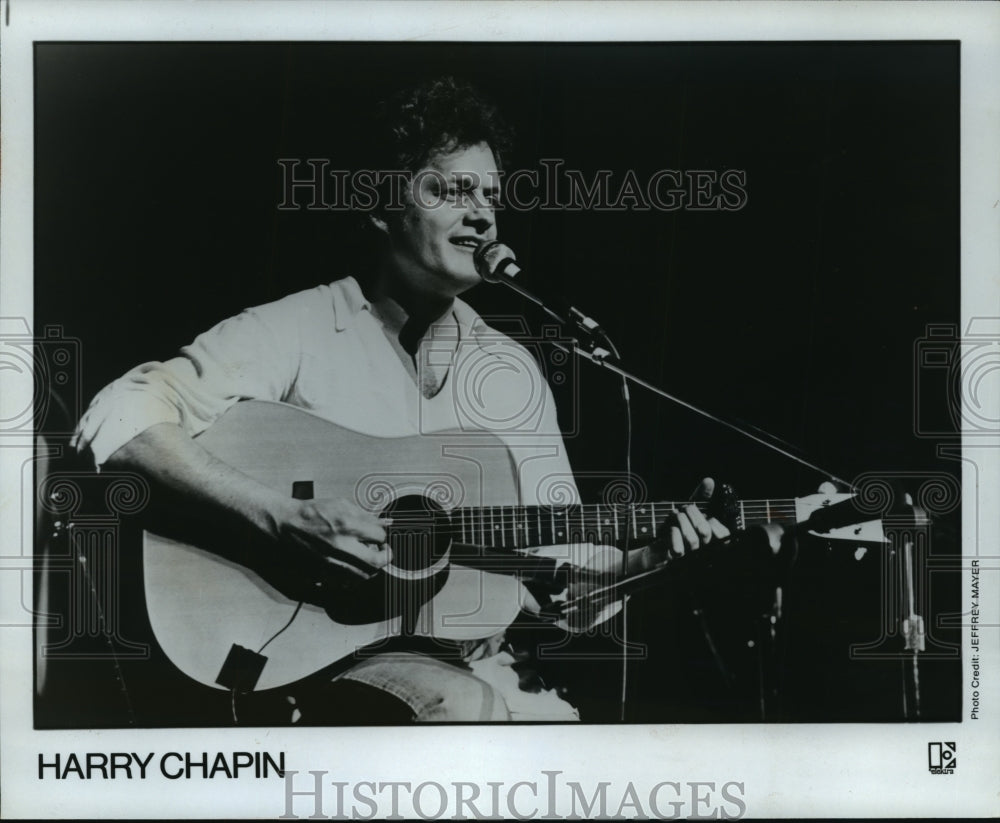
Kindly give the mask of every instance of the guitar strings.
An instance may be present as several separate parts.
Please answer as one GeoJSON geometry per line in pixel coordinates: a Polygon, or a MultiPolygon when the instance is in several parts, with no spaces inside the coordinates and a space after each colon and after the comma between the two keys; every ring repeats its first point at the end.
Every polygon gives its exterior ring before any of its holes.
{"type": "MultiPolygon", "coordinates": [[[[557,530],[586,530],[594,526],[632,532],[643,531],[636,526],[639,521],[648,522],[657,520],[641,514],[633,517],[630,513],[617,524],[607,517],[607,510],[595,507],[588,511],[582,508],[578,509],[554,511],[540,511],[514,516],[505,513],[490,517],[480,514],[475,517],[443,512],[437,513],[445,522],[434,523],[430,513],[410,515],[393,513],[392,526],[397,527],[432,526],[435,533],[475,537],[488,534],[504,535],[531,532],[537,535],[557,530]]],[[[795,518],[797,511],[794,506],[784,506],[754,504],[742,506],[740,514],[744,520],[785,520],[795,518]]]]}
{"type": "MultiPolygon", "coordinates": [[[[641,510],[630,504],[575,504],[571,506],[535,506],[513,507],[522,520],[528,517],[563,517],[577,515],[581,513],[623,513],[628,517],[645,515],[647,506],[654,515],[656,509],[670,513],[691,503],[656,502],[647,504],[641,510]]],[[[512,516],[510,506],[499,505],[473,508],[458,508],[451,510],[407,512],[394,512],[389,515],[394,523],[404,521],[413,522],[442,515],[451,518],[465,518],[474,523],[476,518],[497,520],[502,518],[506,520],[512,516]]],[[[765,511],[792,513],[797,511],[795,501],[746,500],[739,503],[738,508],[741,512],[751,512],[765,511]]],[[[695,504],[701,512],[710,511],[710,504],[700,502],[695,504]]],[[[516,513],[514,519],[519,519],[516,513]]]]}

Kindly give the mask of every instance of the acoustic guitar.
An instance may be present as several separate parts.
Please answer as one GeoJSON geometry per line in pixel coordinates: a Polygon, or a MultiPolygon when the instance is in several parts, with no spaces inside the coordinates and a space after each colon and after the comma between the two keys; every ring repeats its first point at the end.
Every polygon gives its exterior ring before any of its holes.
{"type": "MultiPolygon", "coordinates": [[[[504,443],[489,433],[456,432],[395,438],[373,437],[346,429],[296,407],[263,401],[238,402],[197,439],[211,454],[264,484],[297,496],[348,499],[371,511],[389,515],[393,563],[364,582],[350,581],[332,571],[328,578],[299,574],[295,553],[278,544],[260,545],[240,533],[207,529],[194,536],[180,517],[144,532],[143,555],[146,608],[158,643],[172,662],[192,679],[214,688],[232,688],[232,681],[221,674],[235,649],[252,658],[259,670],[245,687],[261,690],[286,685],[402,634],[465,641],[489,637],[511,625],[524,601],[523,574],[558,585],[559,555],[537,558],[528,548],[586,543],[634,546],[654,538],[663,519],[681,502],[536,506],[520,506],[517,467],[504,443]]],[[[849,494],[816,494],[795,499],[733,501],[732,514],[738,530],[765,523],[794,524],[830,539],[861,543],[884,542],[880,521],[855,522],[849,494]]],[[[618,596],[627,588],[625,580],[610,580],[597,591],[618,596]]]]}

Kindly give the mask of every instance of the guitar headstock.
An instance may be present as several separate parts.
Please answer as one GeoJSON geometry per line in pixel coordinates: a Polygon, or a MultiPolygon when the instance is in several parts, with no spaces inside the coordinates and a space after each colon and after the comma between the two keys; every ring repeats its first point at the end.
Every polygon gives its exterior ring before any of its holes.
{"type": "Polygon", "coordinates": [[[827,493],[822,492],[795,499],[796,522],[803,525],[808,533],[832,541],[845,541],[853,543],[887,543],[881,519],[873,519],[870,513],[864,512],[856,503],[856,495],[852,493],[827,493]]]}

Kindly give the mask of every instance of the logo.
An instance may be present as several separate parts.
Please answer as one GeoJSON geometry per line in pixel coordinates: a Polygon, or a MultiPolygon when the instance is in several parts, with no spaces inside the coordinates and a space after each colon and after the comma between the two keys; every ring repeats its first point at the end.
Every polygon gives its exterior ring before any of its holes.
{"type": "Polygon", "coordinates": [[[929,771],[933,774],[953,774],[957,763],[955,754],[957,745],[953,742],[932,742],[928,744],[928,761],[929,771]]]}

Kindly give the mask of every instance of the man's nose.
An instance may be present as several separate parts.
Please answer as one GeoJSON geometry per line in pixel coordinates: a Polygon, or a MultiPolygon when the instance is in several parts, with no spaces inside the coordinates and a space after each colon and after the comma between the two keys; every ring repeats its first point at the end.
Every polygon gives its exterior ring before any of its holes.
{"type": "Polygon", "coordinates": [[[471,227],[473,227],[480,233],[484,233],[495,224],[495,215],[493,206],[488,204],[483,201],[480,195],[472,195],[467,205],[466,213],[464,217],[464,222],[471,227]]]}

